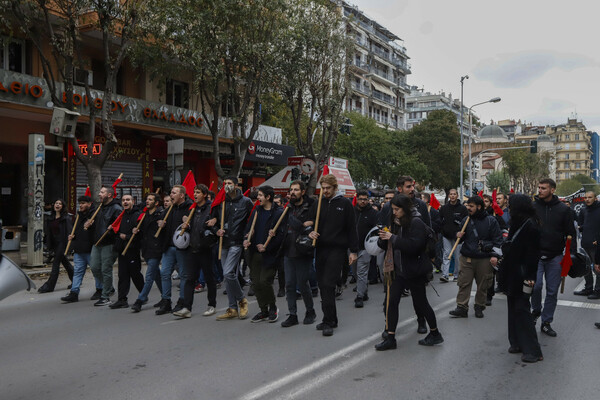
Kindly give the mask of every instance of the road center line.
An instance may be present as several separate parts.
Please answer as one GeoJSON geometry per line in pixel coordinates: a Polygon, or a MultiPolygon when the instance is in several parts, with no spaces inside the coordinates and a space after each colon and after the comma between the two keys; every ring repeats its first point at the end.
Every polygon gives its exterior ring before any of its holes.
{"type": "MultiPolygon", "coordinates": [[[[348,354],[364,346],[372,345],[374,340],[380,337],[381,332],[377,332],[353,344],[339,350],[327,356],[315,361],[296,371],[284,376],[241,397],[240,400],[253,400],[261,398],[279,389],[283,386],[287,385],[321,368],[342,358],[347,358],[348,354]]],[[[329,379],[335,375],[331,374],[334,370],[338,374],[350,367],[361,361],[361,357],[353,357],[344,363],[328,373],[326,377],[322,378],[319,382],[329,379]]],[[[444,302],[433,308],[436,312],[456,302],[454,297],[444,302]]],[[[416,315],[399,323],[397,329],[399,329],[415,321],[416,315]]],[[[290,395],[294,397],[300,392],[295,392],[290,395]]],[[[362,355],[364,359],[368,355],[362,355]]],[[[372,350],[373,354],[376,350],[372,350]]]]}

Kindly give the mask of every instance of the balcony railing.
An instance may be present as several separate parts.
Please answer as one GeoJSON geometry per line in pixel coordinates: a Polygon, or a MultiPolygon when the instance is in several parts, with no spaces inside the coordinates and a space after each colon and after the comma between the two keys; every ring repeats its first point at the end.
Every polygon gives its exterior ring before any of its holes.
{"type": "Polygon", "coordinates": [[[366,85],[362,85],[356,82],[351,82],[351,87],[355,90],[367,95],[370,95],[370,88],[366,85]]]}
{"type": "Polygon", "coordinates": [[[372,90],[372,96],[376,99],[377,99],[393,106],[397,106],[393,98],[389,95],[380,92],[376,90],[372,90]]]}
{"type": "Polygon", "coordinates": [[[373,52],[380,57],[388,61],[392,61],[391,60],[390,54],[375,46],[372,46],[371,49],[372,53],[373,52]]]}

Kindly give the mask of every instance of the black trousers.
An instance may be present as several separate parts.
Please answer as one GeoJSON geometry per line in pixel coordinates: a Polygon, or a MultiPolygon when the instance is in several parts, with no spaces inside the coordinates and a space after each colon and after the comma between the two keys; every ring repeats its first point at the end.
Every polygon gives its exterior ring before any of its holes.
{"type": "Polygon", "coordinates": [[[595,258],[595,253],[596,249],[594,245],[593,247],[588,248],[584,248],[587,253],[592,261],[592,267],[588,273],[584,276],[585,284],[584,289],[589,290],[593,290],[600,293],[600,276],[596,276],[596,281],[594,286],[594,271],[593,273],[594,266],[593,266],[595,258]]]}
{"type": "Polygon", "coordinates": [[[316,251],[315,267],[317,280],[321,295],[323,318],[323,322],[331,326],[336,326],[338,322],[335,299],[335,293],[336,285],[340,279],[343,266],[346,259],[346,248],[329,248],[319,247],[316,251]]]}
{"type": "Polygon", "coordinates": [[[73,267],[67,258],[64,254],[66,246],[66,243],[59,243],[54,250],[54,257],[52,265],[52,269],[46,284],[52,291],[55,288],[60,271],[60,266],[61,262],[67,272],[69,279],[73,282],[73,275],[74,271],[73,267]]]}
{"type": "Polygon", "coordinates": [[[274,278],[277,271],[277,266],[265,266],[263,260],[263,254],[257,251],[253,252],[250,252],[250,260],[249,264],[251,283],[259,307],[263,313],[269,312],[269,307],[276,307],[276,299],[273,287],[274,278]]]}
{"type": "Polygon", "coordinates": [[[277,258],[277,277],[279,288],[279,290],[285,290],[286,285],[285,276],[284,263],[283,256],[281,256],[277,258]]]}
{"type": "Polygon", "coordinates": [[[201,271],[203,272],[207,288],[208,306],[216,307],[216,283],[214,275],[213,262],[213,253],[212,248],[206,248],[206,250],[195,252],[191,250],[187,252],[186,269],[186,279],[184,284],[183,305],[186,308],[191,311],[192,307],[195,287],[201,271]]]}
{"type": "Polygon", "coordinates": [[[413,302],[413,306],[418,317],[426,320],[431,329],[437,329],[437,323],[435,314],[427,299],[426,294],[425,278],[406,279],[397,275],[389,287],[389,303],[386,302],[386,318],[387,326],[386,328],[388,332],[395,332],[397,326],[399,315],[399,303],[402,296],[402,292],[406,289],[410,290],[413,302]]]}
{"type": "Polygon", "coordinates": [[[141,272],[141,261],[139,251],[131,249],[124,256],[119,253],[118,260],[118,299],[127,301],[127,297],[130,289],[130,283],[132,280],[138,292],[141,292],[144,286],[144,278],[141,272]]]}
{"type": "Polygon", "coordinates": [[[507,295],[508,315],[508,332],[509,342],[511,346],[521,347],[523,354],[533,355],[540,358],[542,355],[536,332],[535,323],[531,314],[530,296],[521,293],[517,295],[507,295]]]}

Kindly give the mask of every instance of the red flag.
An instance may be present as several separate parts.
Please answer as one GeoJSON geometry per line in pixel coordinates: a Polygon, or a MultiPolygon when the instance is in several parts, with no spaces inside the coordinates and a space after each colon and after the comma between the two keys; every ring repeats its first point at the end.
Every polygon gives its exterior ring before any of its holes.
{"type": "Polygon", "coordinates": [[[511,188],[510,191],[510,193],[515,193],[515,192],[514,188],[511,188]]]}
{"type": "Polygon", "coordinates": [[[249,194],[251,189],[249,188],[244,192],[243,196],[245,197],[249,197],[249,194]]]}
{"type": "Polygon", "coordinates": [[[89,186],[87,186],[86,190],[84,195],[90,197],[91,197],[91,191],[89,186]]]}
{"type": "Polygon", "coordinates": [[[478,194],[478,196],[482,198],[483,200],[483,190],[481,190],[478,194]]]}
{"type": "Polygon", "coordinates": [[[144,207],[141,213],[138,217],[137,220],[138,222],[142,219],[144,215],[147,211],[147,207],[144,207]]]}
{"type": "Polygon", "coordinates": [[[569,236],[566,241],[566,243],[565,250],[563,258],[560,263],[562,267],[561,273],[561,277],[566,277],[572,265],[571,255],[570,250],[572,238],[569,236]]]}
{"type": "Polygon", "coordinates": [[[117,178],[113,184],[112,186],[113,190],[113,197],[115,198],[117,197],[117,193],[116,188],[119,183],[123,181],[122,180],[121,178],[117,178]]]}
{"type": "Polygon", "coordinates": [[[124,213],[125,210],[123,210],[116,219],[111,225],[112,228],[115,233],[116,233],[119,231],[121,223],[124,213]]]}
{"type": "Polygon", "coordinates": [[[260,203],[259,199],[258,201],[257,199],[254,204],[250,214],[252,214],[252,213],[255,209],[260,203]]]}
{"type": "Polygon", "coordinates": [[[191,206],[190,205],[189,210],[191,210],[197,207],[197,203],[195,202],[193,202],[191,206]]]}
{"type": "Polygon", "coordinates": [[[189,170],[182,184],[185,188],[187,195],[191,198],[193,198],[194,190],[196,186],[196,182],[193,174],[191,170],[189,170]]]}
{"type": "Polygon", "coordinates": [[[430,204],[434,209],[439,210],[439,209],[441,205],[435,196],[434,193],[431,193],[430,198],[430,204]]]}
{"type": "Polygon", "coordinates": [[[223,186],[216,195],[211,205],[211,212],[213,208],[219,205],[224,202],[225,198],[225,191],[224,186],[226,185],[223,185],[223,186]]]}
{"type": "Polygon", "coordinates": [[[324,165],[323,170],[323,175],[322,173],[323,177],[325,175],[331,174],[330,173],[328,165],[324,165]]]}
{"type": "Polygon", "coordinates": [[[209,191],[213,191],[214,183],[214,181],[212,181],[209,188],[209,191]]]}
{"type": "Polygon", "coordinates": [[[493,202],[492,205],[492,207],[496,215],[502,216],[503,215],[503,211],[497,203],[498,202],[493,202]]]}
{"type": "Polygon", "coordinates": [[[357,197],[356,192],[355,194],[352,201],[352,206],[355,207],[356,207],[357,203],[357,197]]]}
{"type": "Polygon", "coordinates": [[[493,203],[497,203],[497,189],[494,189],[492,193],[492,197],[493,203]]]}

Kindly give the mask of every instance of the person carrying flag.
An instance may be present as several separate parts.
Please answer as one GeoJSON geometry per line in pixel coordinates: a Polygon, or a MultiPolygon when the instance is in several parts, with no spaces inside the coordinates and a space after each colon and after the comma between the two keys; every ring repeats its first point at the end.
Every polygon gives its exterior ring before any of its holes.
{"type": "MultiPolygon", "coordinates": [[[[453,188],[448,191],[448,200],[440,209],[440,214],[442,221],[442,227],[441,227],[443,251],[442,264],[442,275],[439,281],[443,283],[449,282],[450,278],[449,275],[451,262],[449,258],[451,251],[456,240],[456,235],[462,228],[461,222],[468,214],[466,207],[462,204],[458,198],[458,191],[453,188]]],[[[461,245],[459,244],[454,253],[454,277],[458,280],[459,270],[459,260],[461,245]]]]}
{"type": "Polygon", "coordinates": [[[186,188],[182,185],[174,185],[171,191],[170,198],[172,203],[170,215],[165,217],[157,222],[161,232],[164,231],[163,244],[163,253],[161,261],[162,301],[155,313],[157,315],[162,315],[183,308],[183,298],[185,279],[185,267],[186,253],[187,249],[177,249],[173,241],[173,236],[177,229],[183,222],[183,217],[189,214],[189,209],[192,204],[192,200],[186,197],[186,188]],[[171,297],[172,281],[172,275],[175,264],[179,265],[180,271],[180,296],[175,309],[172,309],[171,297]]]}
{"type": "MultiPolygon", "coordinates": [[[[537,274],[531,300],[532,312],[535,322],[541,315],[541,332],[551,337],[556,337],[557,333],[551,326],[557,303],[557,296],[561,282],[562,260],[566,242],[568,236],[576,237],[573,216],[569,207],[562,203],[554,193],[556,189],[556,182],[549,178],[543,178],[538,185],[538,194],[535,198],[534,205],[537,215],[541,221],[540,245],[541,255],[539,260],[537,274]],[[542,310],[542,292],[544,277],[546,282],[546,296],[542,310]]],[[[576,240],[572,240],[570,249],[572,254],[576,253],[576,240]]]]}
{"type": "Polygon", "coordinates": [[[103,186],[99,192],[100,208],[95,219],[88,219],[83,226],[87,231],[94,225],[93,235],[94,245],[91,250],[90,261],[90,267],[95,278],[102,281],[103,285],[102,294],[94,306],[105,306],[111,304],[109,297],[114,294],[113,279],[113,266],[118,254],[113,249],[115,241],[115,234],[111,226],[122,212],[122,208],[118,200],[114,198],[114,192],[113,188],[103,186]],[[111,230],[106,234],[109,229],[111,230]]]}
{"type": "Polygon", "coordinates": [[[141,251],[143,257],[147,264],[144,286],[131,308],[134,313],[140,312],[142,307],[148,300],[148,295],[154,282],[162,295],[162,284],[159,265],[162,255],[162,243],[164,239],[164,234],[162,231],[157,238],[155,236],[158,230],[158,221],[162,219],[164,215],[163,209],[160,206],[159,195],[155,193],[149,193],[146,198],[146,210],[145,214],[141,214],[138,220],[143,219],[139,228],[133,228],[132,232],[136,235],[140,235],[141,251]]]}
{"type": "Polygon", "coordinates": [[[139,237],[132,234],[134,229],[138,223],[140,212],[135,206],[135,202],[132,195],[126,193],[122,198],[123,215],[117,233],[114,246],[114,250],[118,255],[118,300],[109,306],[112,309],[125,308],[129,307],[127,298],[130,288],[130,282],[133,282],[138,292],[141,292],[144,286],[144,278],[141,272],[140,245],[139,237]],[[134,238],[129,245],[127,252],[123,255],[122,253],[132,237],[134,238]]]}
{"type": "Polygon", "coordinates": [[[274,190],[270,185],[259,186],[257,197],[260,203],[255,209],[250,216],[251,223],[247,224],[245,230],[245,239],[243,243],[244,248],[248,250],[248,254],[251,282],[260,310],[250,321],[254,323],[265,321],[272,323],[276,322],[278,318],[278,311],[275,294],[273,288],[273,283],[277,269],[278,254],[284,236],[283,224],[279,223],[277,230],[273,230],[280,220],[284,209],[273,202],[274,190]]]}

